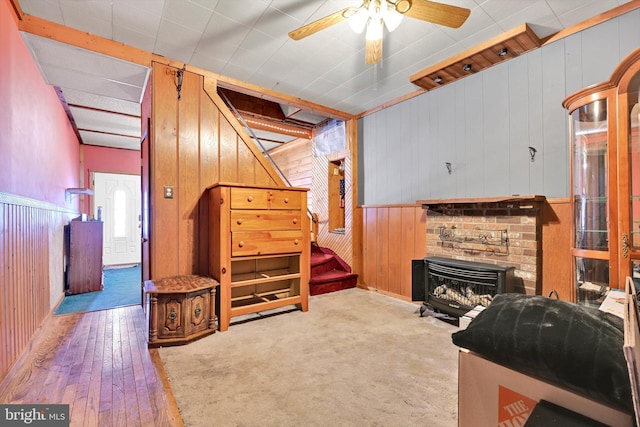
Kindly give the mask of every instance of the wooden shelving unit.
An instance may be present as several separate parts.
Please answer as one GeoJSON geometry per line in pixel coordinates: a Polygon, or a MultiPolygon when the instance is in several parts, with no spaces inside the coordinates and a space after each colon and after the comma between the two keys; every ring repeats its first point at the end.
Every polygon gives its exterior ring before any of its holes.
{"type": "Polygon", "coordinates": [[[306,212],[306,189],[292,188],[248,187],[234,184],[219,184],[209,188],[211,221],[210,226],[210,275],[220,282],[219,301],[219,331],[227,330],[232,317],[268,310],[289,305],[297,305],[305,312],[308,308],[308,287],[310,264],[310,233],[309,222],[306,212]]]}

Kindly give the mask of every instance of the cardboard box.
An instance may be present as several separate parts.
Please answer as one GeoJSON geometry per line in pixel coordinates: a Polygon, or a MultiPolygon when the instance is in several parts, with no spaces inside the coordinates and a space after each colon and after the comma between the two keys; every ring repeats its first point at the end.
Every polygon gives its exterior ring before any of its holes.
{"type": "Polygon", "coordinates": [[[633,414],[627,413],[559,387],[520,373],[489,361],[476,354],[465,349],[459,351],[458,400],[458,427],[495,426],[501,427],[523,425],[538,401],[545,400],[610,426],[619,427],[633,427],[633,414]]]}
{"type": "Polygon", "coordinates": [[[466,329],[471,321],[481,312],[486,308],[486,307],[479,305],[478,305],[468,312],[463,315],[463,316],[459,318],[459,325],[460,329],[466,329]]]}

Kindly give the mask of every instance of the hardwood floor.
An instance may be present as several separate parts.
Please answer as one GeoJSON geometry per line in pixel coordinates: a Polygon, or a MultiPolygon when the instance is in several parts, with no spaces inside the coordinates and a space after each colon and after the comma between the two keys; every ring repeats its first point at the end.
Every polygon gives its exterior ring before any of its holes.
{"type": "Polygon", "coordinates": [[[70,426],[184,426],[182,421],[157,350],[147,348],[144,329],[145,315],[140,305],[107,310],[59,316],[50,316],[32,342],[30,349],[14,367],[0,385],[0,402],[33,404],[54,403],[70,404],[70,426]]]}

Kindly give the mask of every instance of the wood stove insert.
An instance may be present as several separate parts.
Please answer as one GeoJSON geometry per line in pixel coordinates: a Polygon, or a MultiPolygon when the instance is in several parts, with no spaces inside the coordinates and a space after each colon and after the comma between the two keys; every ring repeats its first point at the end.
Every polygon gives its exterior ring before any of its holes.
{"type": "Polygon", "coordinates": [[[454,317],[460,317],[478,305],[488,306],[496,294],[513,291],[515,267],[439,257],[425,257],[423,261],[422,271],[423,280],[413,280],[413,300],[423,302],[420,312],[421,317],[428,308],[454,317]]]}

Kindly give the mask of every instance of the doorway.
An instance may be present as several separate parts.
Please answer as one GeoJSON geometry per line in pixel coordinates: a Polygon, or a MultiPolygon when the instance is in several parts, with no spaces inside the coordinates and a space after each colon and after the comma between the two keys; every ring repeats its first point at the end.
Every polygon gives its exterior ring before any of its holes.
{"type": "Polygon", "coordinates": [[[121,266],[139,264],[141,260],[141,198],[140,175],[94,172],[93,176],[94,190],[94,203],[92,208],[94,217],[104,222],[103,250],[103,263],[105,267],[121,266]]]}

